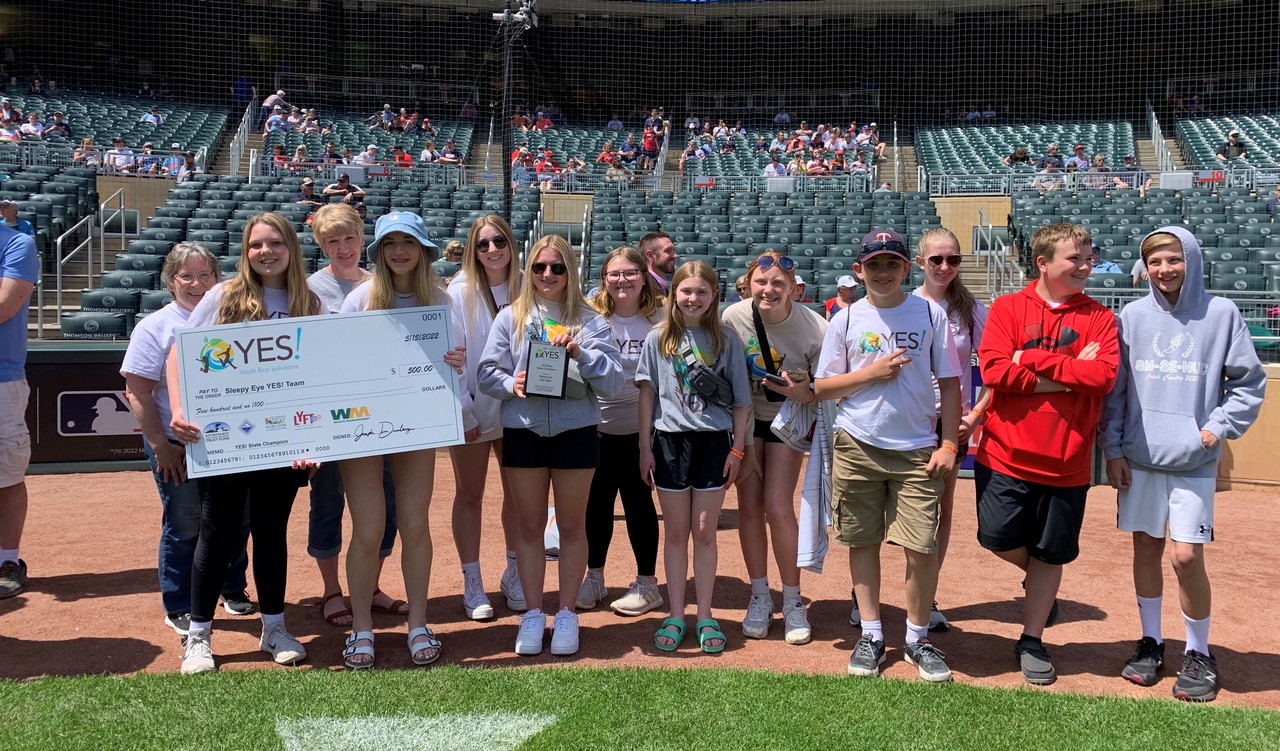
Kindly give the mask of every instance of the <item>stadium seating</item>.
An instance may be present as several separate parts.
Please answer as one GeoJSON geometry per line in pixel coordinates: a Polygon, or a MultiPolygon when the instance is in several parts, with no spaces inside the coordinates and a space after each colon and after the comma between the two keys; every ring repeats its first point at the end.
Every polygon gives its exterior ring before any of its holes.
{"type": "Polygon", "coordinates": [[[319,133],[271,133],[265,137],[262,153],[269,159],[276,144],[284,144],[287,156],[292,157],[298,145],[305,145],[310,157],[317,160],[324,151],[324,144],[332,141],[340,154],[344,148],[350,148],[353,154],[358,154],[371,144],[379,146],[383,156],[389,157],[391,146],[400,145],[417,160],[419,154],[428,141],[434,141],[438,149],[443,149],[448,138],[453,138],[465,162],[471,152],[474,126],[468,121],[431,121],[437,132],[436,136],[420,135],[407,136],[400,132],[379,129],[371,130],[361,115],[342,113],[331,118],[321,118],[333,125],[333,133],[323,136],[319,133]]]}
{"type": "Polygon", "coordinates": [[[1280,168],[1280,121],[1271,115],[1245,116],[1183,120],[1177,123],[1177,138],[1189,165],[1196,167],[1215,167],[1224,164],[1216,159],[1216,150],[1226,141],[1230,131],[1239,131],[1248,151],[1247,165],[1242,161],[1239,165],[1263,168],[1280,168]]]}
{"type": "Polygon", "coordinates": [[[1113,167],[1122,163],[1123,156],[1136,153],[1132,125],[1127,122],[1089,122],[969,127],[960,127],[918,131],[915,143],[917,158],[929,173],[975,175],[1017,171],[1032,171],[1033,167],[1010,168],[1003,163],[1004,157],[1019,147],[1027,147],[1033,161],[1045,154],[1049,143],[1058,143],[1064,159],[1071,156],[1073,145],[1084,144],[1090,159],[1097,153],[1105,154],[1107,163],[1113,167]]]}

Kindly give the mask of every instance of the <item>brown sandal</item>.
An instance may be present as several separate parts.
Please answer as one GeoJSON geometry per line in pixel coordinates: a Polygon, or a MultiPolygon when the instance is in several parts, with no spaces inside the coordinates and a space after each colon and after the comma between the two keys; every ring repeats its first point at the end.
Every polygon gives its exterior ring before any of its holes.
{"type": "Polygon", "coordinates": [[[344,623],[338,621],[344,618],[350,619],[352,616],[352,612],[349,608],[345,607],[345,601],[342,601],[344,608],[325,615],[324,609],[328,602],[336,598],[341,599],[343,596],[342,592],[337,592],[324,595],[320,604],[322,615],[326,622],[333,626],[341,628],[348,628],[352,625],[350,620],[344,623]]]}
{"type": "MultiPolygon", "coordinates": [[[[398,615],[403,616],[409,613],[408,603],[404,600],[396,599],[392,599],[389,605],[383,606],[374,602],[371,606],[371,611],[393,615],[398,615]]],[[[390,598],[386,593],[379,589],[375,589],[374,600],[380,595],[390,598]]]]}

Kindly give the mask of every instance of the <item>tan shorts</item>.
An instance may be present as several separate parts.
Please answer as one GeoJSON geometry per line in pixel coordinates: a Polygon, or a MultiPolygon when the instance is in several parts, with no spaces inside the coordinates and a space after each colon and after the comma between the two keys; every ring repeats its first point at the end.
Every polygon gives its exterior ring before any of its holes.
{"type": "Polygon", "coordinates": [[[839,429],[835,436],[832,481],[832,528],[836,543],[849,547],[868,547],[886,541],[923,554],[936,554],[939,527],[940,499],[944,486],[943,479],[930,477],[925,469],[933,452],[929,448],[905,451],[885,450],[859,441],[839,429]]]}
{"type": "Polygon", "coordinates": [[[29,433],[25,420],[25,416],[29,393],[29,387],[24,379],[0,383],[0,488],[7,488],[23,482],[30,458],[31,450],[29,433]]]}

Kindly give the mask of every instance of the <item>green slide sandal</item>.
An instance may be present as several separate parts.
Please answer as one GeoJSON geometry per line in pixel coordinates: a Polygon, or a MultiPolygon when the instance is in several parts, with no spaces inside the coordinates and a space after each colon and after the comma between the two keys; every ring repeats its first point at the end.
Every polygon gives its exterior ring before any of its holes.
{"type": "Polygon", "coordinates": [[[723,651],[727,640],[718,623],[713,617],[696,622],[695,627],[701,648],[704,653],[718,653],[723,651]],[[719,644],[713,645],[707,644],[711,640],[719,640],[719,644]],[[703,631],[709,626],[711,631],[703,631]]]}
{"type": "Polygon", "coordinates": [[[663,620],[660,627],[654,634],[654,644],[657,649],[667,652],[675,652],[683,640],[686,632],[686,621],[682,618],[673,616],[663,620]],[[660,643],[658,639],[663,637],[674,640],[671,644],[660,643]]]}

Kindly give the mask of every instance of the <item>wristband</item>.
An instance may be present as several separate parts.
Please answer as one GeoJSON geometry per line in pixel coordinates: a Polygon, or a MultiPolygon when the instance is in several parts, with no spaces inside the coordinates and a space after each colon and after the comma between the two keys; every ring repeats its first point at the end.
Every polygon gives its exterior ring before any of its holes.
{"type": "Polygon", "coordinates": [[[969,413],[969,415],[974,416],[978,419],[982,419],[985,413],[984,409],[978,407],[974,407],[969,413]]]}
{"type": "Polygon", "coordinates": [[[745,452],[742,450],[730,448],[729,453],[736,458],[740,460],[745,458],[745,452]]]}
{"type": "Polygon", "coordinates": [[[958,448],[954,445],[947,441],[943,441],[940,445],[941,449],[955,456],[958,456],[958,448]]]}

